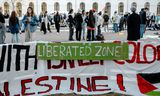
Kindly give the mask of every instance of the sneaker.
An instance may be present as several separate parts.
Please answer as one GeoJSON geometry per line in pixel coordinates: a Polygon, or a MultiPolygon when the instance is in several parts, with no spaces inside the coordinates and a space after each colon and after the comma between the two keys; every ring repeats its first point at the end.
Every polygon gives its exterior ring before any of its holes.
{"type": "Polygon", "coordinates": [[[69,39],[69,41],[74,41],[74,39],[69,39]]]}

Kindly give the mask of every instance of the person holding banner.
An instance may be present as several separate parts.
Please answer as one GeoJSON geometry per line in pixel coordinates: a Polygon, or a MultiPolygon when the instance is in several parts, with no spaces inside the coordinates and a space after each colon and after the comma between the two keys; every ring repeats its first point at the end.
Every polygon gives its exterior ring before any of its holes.
{"type": "Polygon", "coordinates": [[[11,32],[12,36],[12,43],[18,43],[19,41],[19,36],[18,35],[20,27],[19,24],[19,20],[15,11],[12,11],[11,16],[9,19],[9,28],[11,32]]]}
{"type": "Polygon", "coordinates": [[[23,17],[22,22],[24,23],[25,29],[24,27],[25,31],[25,42],[33,41],[32,40],[32,33],[36,31],[37,26],[38,22],[38,20],[36,16],[33,11],[33,8],[32,7],[28,7],[26,15],[23,17]]]}
{"type": "Polygon", "coordinates": [[[5,38],[5,21],[4,17],[2,13],[2,7],[0,7],[0,44],[4,44],[5,38]]]}

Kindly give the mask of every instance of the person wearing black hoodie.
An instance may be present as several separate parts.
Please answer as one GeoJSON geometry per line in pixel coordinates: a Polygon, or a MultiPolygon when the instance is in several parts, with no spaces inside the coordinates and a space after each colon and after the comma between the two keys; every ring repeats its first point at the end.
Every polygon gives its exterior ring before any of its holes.
{"type": "Polygon", "coordinates": [[[75,18],[75,22],[76,32],[76,39],[77,41],[81,41],[81,37],[82,27],[83,20],[81,12],[81,10],[78,10],[78,13],[76,14],[74,20],[75,18]]]}
{"type": "Polygon", "coordinates": [[[147,20],[146,17],[146,13],[144,9],[145,8],[142,8],[139,14],[140,16],[140,38],[143,38],[143,34],[145,33],[146,21],[147,20]]]}
{"type": "Polygon", "coordinates": [[[55,26],[58,34],[59,34],[60,30],[60,24],[61,18],[59,14],[59,13],[58,11],[54,17],[55,26]]]}
{"type": "Polygon", "coordinates": [[[69,12],[67,21],[69,26],[69,41],[73,41],[74,40],[73,37],[74,31],[74,27],[75,23],[73,14],[73,10],[72,8],[69,12]]]}
{"type": "Polygon", "coordinates": [[[128,28],[127,29],[127,40],[132,41],[138,41],[136,40],[140,39],[140,17],[136,12],[136,7],[134,6],[131,8],[132,14],[128,16],[127,23],[128,28]]]}

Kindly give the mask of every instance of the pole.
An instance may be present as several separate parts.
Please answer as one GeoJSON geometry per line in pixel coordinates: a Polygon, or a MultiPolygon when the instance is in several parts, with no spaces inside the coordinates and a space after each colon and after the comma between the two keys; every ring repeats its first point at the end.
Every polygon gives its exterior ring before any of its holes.
{"type": "Polygon", "coordinates": [[[12,7],[13,12],[15,10],[14,1],[15,0],[11,0],[12,6],[12,7]]]}
{"type": "Polygon", "coordinates": [[[76,13],[77,4],[77,0],[75,0],[75,11],[76,13]]]}
{"type": "Polygon", "coordinates": [[[127,13],[128,11],[128,0],[127,1],[127,13]]]}
{"type": "Polygon", "coordinates": [[[36,0],[37,10],[37,16],[38,14],[38,0],[36,0]]]}

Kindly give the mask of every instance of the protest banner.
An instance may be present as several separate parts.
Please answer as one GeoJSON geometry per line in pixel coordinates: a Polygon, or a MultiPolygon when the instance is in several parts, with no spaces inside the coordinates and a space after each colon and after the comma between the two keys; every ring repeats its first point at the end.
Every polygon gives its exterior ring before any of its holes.
{"type": "Polygon", "coordinates": [[[69,93],[84,94],[88,95],[92,94],[102,94],[112,92],[114,92],[138,96],[154,94],[160,94],[160,63],[159,65],[160,57],[160,44],[152,42],[127,42],[129,46],[129,60],[41,60],[37,59],[37,51],[36,49],[37,43],[26,43],[22,45],[21,44],[3,45],[0,46],[0,96],[4,95],[7,96],[23,96],[21,95],[30,96],[39,96],[53,94],[61,93],[65,94],[69,93]]]}

